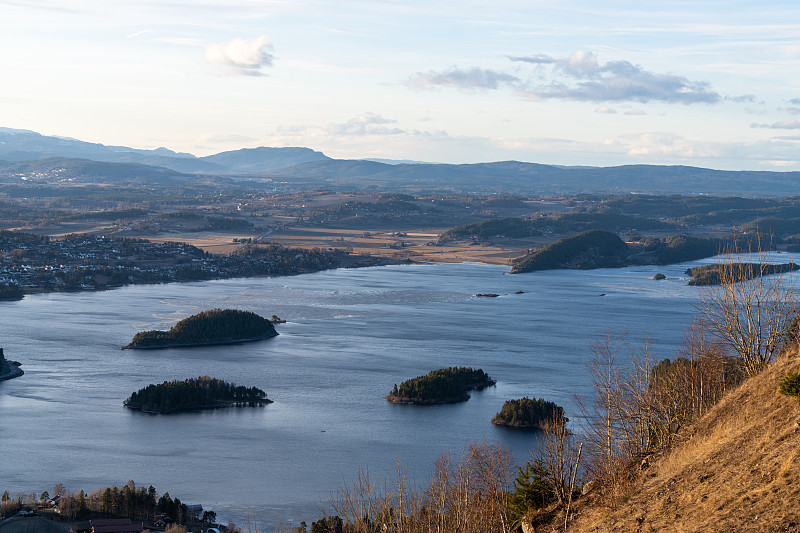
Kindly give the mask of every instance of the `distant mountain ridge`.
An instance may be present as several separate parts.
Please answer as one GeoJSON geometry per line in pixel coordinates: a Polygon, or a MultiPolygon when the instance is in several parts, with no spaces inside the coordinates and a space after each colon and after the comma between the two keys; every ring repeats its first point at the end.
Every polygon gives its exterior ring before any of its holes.
{"type": "Polygon", "coordinates": [[[0,128],[0,161],[0,174],[13,174],[21,162],[28,162],[30,168],[46,166],[60,158],[63,166],[98,178],[140,175],[149,179],[177,178],[180,173],[188,180],[192,175],[241,176],[300,182],[305,186],[352,190],[454,192],[488,194],[610,194],[633,193],[775,196],[797,195],[800,190],[800,172],[748,171],[723,171],[689,166],[627,165],[611,167],[560,166],[514,161],[505,161],[469,164],[450,164],[390,161],[332,159],[318,151],[301,147],[264,147],[239,149],[202,157],[163,148],[148,150],[86,142],[65,137],[46,136],[27,130],[0,128]],[[88,160],[110,164],[105,167],[87,164],[88,160]]]}
{"type": "Polygon", "coordinates": [[[330,159],[322,153],[306,148],[295,147],[281,148],[259,148],[235,150],[198,158],[190,153],[179,153],[163,147],[152,149],[137,149],[121,146],[109,146],[65,137],[47,136],[28,130],[0,128],[0,159],[8,161],[26,161],[53,158],[85,159],[113,163],[134,163],[156,167],[161,167],[182,173],[229,175],[243,174],[248,175],[260,174],[306,162],[330,159]]]}

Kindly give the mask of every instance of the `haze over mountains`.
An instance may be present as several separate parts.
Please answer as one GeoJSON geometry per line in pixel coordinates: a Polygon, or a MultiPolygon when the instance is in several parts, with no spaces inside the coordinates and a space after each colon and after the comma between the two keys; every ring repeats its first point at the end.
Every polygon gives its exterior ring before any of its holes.
{"type": "Polygon", "coordinates": [[[642,193],[781,196],[797,194],[800,189],[800,172],[724,171],[687,166],[631,165],[612,167],[567,167],[512,161],[470,164],[390,163],[371,160],[346,160],[332,159],[320,152],[301,147],[274,148],[264,147],[236,150],[200,157],[163,148],[148,150],[86,142],[64,137],[45,136],[28,130],[0,128],[0,175],[7,176],[53,172],[58,168],[66,176],[81,178],[133,179],[177,181],[192,179],[198,175],[261,178],[294,182],[305,186],[359,190],[444,191],[529,194],[550,193],[642,193]]]}

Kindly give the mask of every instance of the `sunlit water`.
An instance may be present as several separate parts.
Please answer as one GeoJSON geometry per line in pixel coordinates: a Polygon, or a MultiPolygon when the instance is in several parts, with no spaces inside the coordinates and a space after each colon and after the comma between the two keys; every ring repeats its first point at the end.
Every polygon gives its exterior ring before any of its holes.
{"type": "Polygon", "coordinates": [[[418,483],[424,483],[442,451],[459,455],[470,441],[498,442],[510,447],[521,463],[537,443],[534,435],[495,426],[489,422],[505,400],[525,396],[543,397],[565,406],[568,416],[580,422],[573,394],[590,394],[586,365],[593,344],[610,333],[625,333],[633,346],[646,337],[656,358],[672,357],[693,314],[697,288],[687,286],[684,270],[703,261],[670,266],[580,271],[552,271],[509,276],[505,267],[471,264],[412,265],[323,272],[301,276],[126,287],[108,292],[27,296],[23,301],[0,303],[0,343],[9,358],[23,362],[24,377],[0,383],[0,491],[46,491],[59,482],[72,490],[89,490],[132,480],[216,511],[221,519],[241,522],[245,513],[264,523],[310,521],[320,516],[321,506],[341,482],[351,482],[365,466],[375,479],[385,479],[401,464],[418,483]],[[169,328],[175,321],[207,308],[240,308],[288,319],[274,339],[241,345],[149,351],[120,350],[137,330],[169,328]],[[262,408],[230,409],[169,415],[147,415],[122,408],[122,401],[132,392],[149,384],[204,375],[265,389],[275,403],[262,408]],[[394,405],[383,399],[394,384],[437,368],[456,365],[480,367],[498,381],[496,386],[474,394],[467,403],[426,407],[394,405]],[[475,293],[500,293],[498,298],[477,298],[475,293]],[[666,273],[668,280],[652,281],[655,272],[666,273]]]}

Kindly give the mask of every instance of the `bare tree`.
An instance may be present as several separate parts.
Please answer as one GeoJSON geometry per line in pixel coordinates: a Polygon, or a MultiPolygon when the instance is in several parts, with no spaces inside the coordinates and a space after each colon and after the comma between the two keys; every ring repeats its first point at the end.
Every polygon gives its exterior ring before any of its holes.
{"type": "Polygon", "coordinates": [[[656,443],[655,437],[667,431],[663,413],[652,392],[651,381],[652,362],[646,340],[639,350],[630,350],[624,366],[617,362],[617,354],[622,344],[622,339],[616,339],[610,334],[592,347],[594,354],[588,366],[593,380],[595,398],[588,409],[579,398],[579,404],[588,423],[585,435],[588,457],[587,469],[592,478],[599,481],[607,503],[613,504],[624,492],[628,477],[628,470],[637,458],[651,450],[656,443]]]}
{"type": "Polygon", "coordinates": [[[574,443],[574,437],[563,418],[552,417],[552,419],[544,423],[542,428],[543,432],[541,445],[536,455],[536,460],[540,460],[546,469],[556,500],[561,507],[565,506],[569,496],[571,475],[577,460],[577,448],[574,443]]]}
{"type": "Polygon", "coordinates": [[[726,346],[707,331],[707,325],[701,320],[695,320],[685,335],[679,351],[679,357],[673,361],[665,360],[655,366],[652,372],[650,388],[667,424],[666,432],[661,439],[665,444],[670,435],[676,432],[678,428],[698,418],[719,402],[727,391],[739,385],[744,380],[744,368],[741,358],[729,356],[726,352],[726,346]]]}
{"type": "Polygon", "coordinates": [[[765,275],[762,266],[765,258],[759,243],[756,253],[757,262],[740,262],[741,255],[735,247],[720,255],[718,263],[719,284],[704,288],[698,298],[698,306],[701,316],[718,340],[725,344],[741,358],[748,375],[752,376],[760,372],[783,348],[786,341],[786,334],[797,314],[797,299],[790,272],[779,272],[771,276],[765,275]]]}
{"type": "Polygon", "coordinates": [[[380,486],[373,483],[366,470],[362,470],[353,484],[343,486],[332,496],[326,518],[340,519],[342,530],[347,533],[374,533],[390,531],[394,533],[480,533],[488,531],[505,533],[510,530],[508,511],[509,480],[513,459],[509,449],[493,444],[472,444],[467,448],[459,461],[455,462],[445,453],[437,461],[429,487],[423,491],[418,490],[409,481],[404,469],[398,465],[397,478],[380,486]]]}

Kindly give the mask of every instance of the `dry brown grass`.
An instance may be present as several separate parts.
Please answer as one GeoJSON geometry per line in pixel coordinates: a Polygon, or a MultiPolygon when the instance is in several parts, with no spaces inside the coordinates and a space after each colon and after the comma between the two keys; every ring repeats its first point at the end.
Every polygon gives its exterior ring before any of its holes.
{"type": "Polygon", "coordinates": [[[627,496],[615,509],[591,506],[591,496],[578,503],[578,518],[571,525],[569,531],[625,532],[674,531],[757,532],[800,531],[800,401],[778,394],[778,383],[786,373],[800,365],[800,353],[796,350],[779,359],[762,372],[728,394],[691,428],[684,431],[679,442],[670,451],[650,459],[650,466],[638,472],[627,496]]]}

